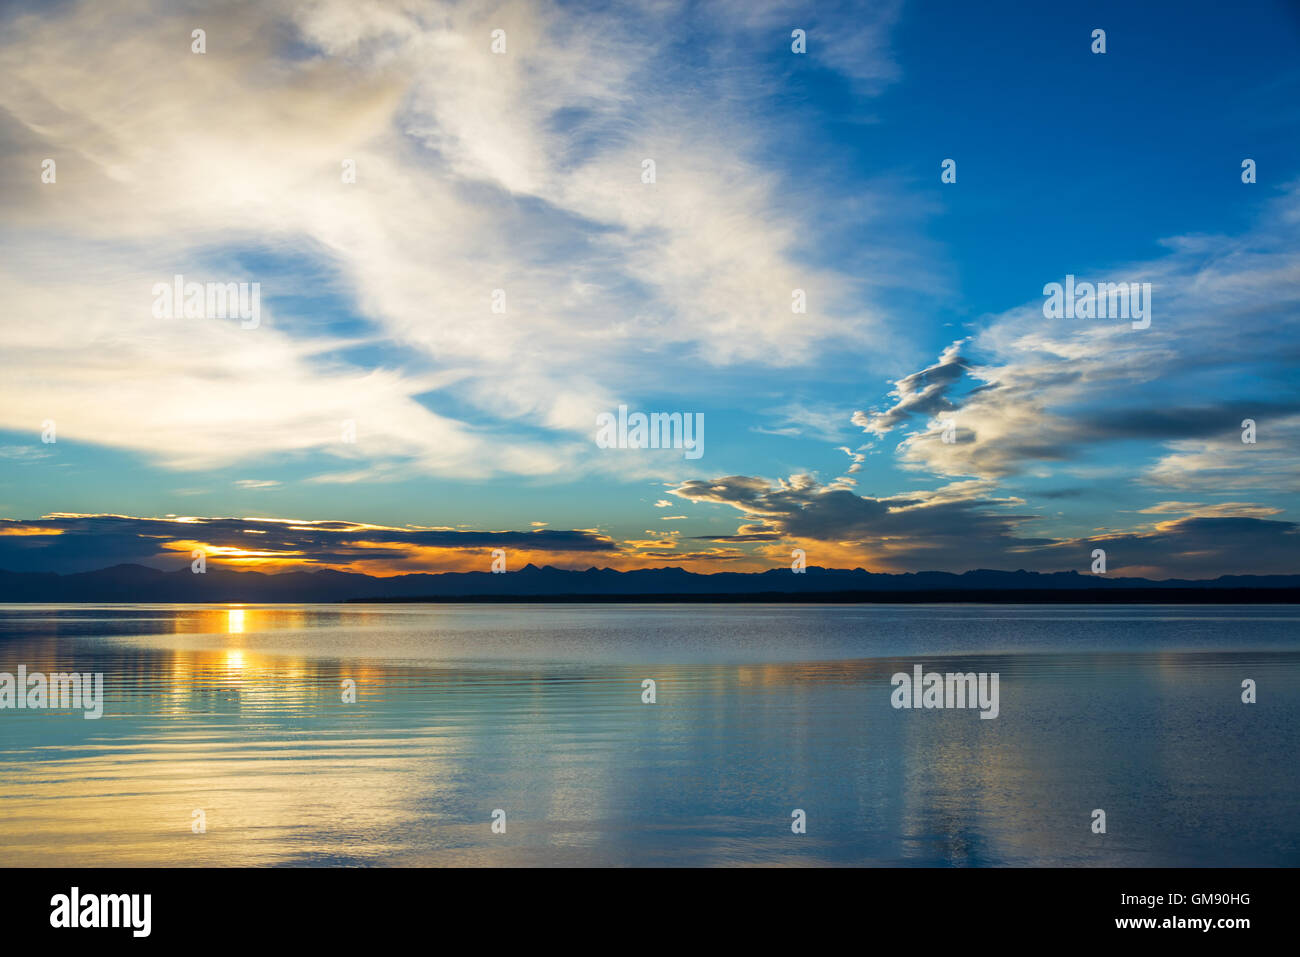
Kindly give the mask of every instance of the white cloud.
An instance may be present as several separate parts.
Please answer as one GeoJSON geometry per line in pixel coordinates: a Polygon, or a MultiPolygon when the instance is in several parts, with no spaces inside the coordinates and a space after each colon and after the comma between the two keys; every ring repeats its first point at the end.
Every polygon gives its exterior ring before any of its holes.
{"type": "MultiPolygon", "coordinates": [[[[595,457],[590,439],[595,413],[657,387],[682,363],[771,366],[813,362],[827,343],[861,341],[876,321],[853,304],[848,278],[797,261],[801,216],[783,205],[779,180],[758,161],[766,134],[726,69],[680,80],[667,74],[652,41],[685,8],[654,4],[634,18],[545,4],[429,5],[320,1],[215,7],[204,14],[208,53],[189,52],[193,15],[161,4],[80,4],[14,20],[0,48],[0,106],[11,118],[0,127],[6,166],[38,171],[42,156],[58,158],[58,183],[6,180],[0,282],[15,330],[1,359],[0,427],[23,430],[49,416],[66,422],[76,440],[141,451],[168,468],[199,469],[278,454],[328,453],[346,462],[321,480],[350,481],[404,473],[456,475],[545,474],[584,468],[665,475],[666,463],[595,457]],[[262,328],[151,319],[144,293],[176,272],[205,280],[264,281],[262,328]],[[347,339],[266,303],[320,290],[310,281],[285,289],[292,271],[259,265],[268,255],[308,258],[326,290],[349,300],[370,327],[347,339]],[[359,362],[349,348],[381,344],[403,356],[400,368],[359,362]],[[433,413],[418,397],[436,392],[453,398],[465,413],[433,413]],[[808,290],[809,315],[790,314],[790,290],[808,290]],[[336,441],[342,419],[357,419],[357,445],[336,441]],[[489,52],[490,29],[507,29],[508,54],[489,52]],[[657,184],[639,181],[645,156],[659,164],[657,184]],[[357,183],[339,182],[343,159],[356,161],[357,183]],[[506,313],[489,310],[494,289],[506,290],[506,313]],[[730,110],[716,110],[717,95],[733,96],[730,110]]],[[[875,31],[862,50],[881,48],[875,31]]]]}
{"type": "MultiPolygon", "coordinates": [[[[1080,279],[1152,283],[1152,319],[1148,329],[1133,329],[1127,320],[1044,318],[1041,297],[989,320],[968,343],[953,343],[933,366],[899,380],[888,409],[854,414],[854,422],[876,436],[907,428],[897,451],[903,466],[944,476],[995,479],[1024,474],[1049,475],[1054,466],[1075,476],[1120,476],[1167,488],[1296,490],[1295,450],[1300,433],[1300,402],[1284,384],[1300,349],[1291,317],[1300,294],[1300,255],[1282,215],[1300,189],[1294,183],[1251,231],[1240,237],[1184,237],[1165,241],[1167,256],[1114,269],[1078,270],[1080,279]],[[1250,416],[1268,424],[1254,446],[1241,444],[1239,422],[1250,416]],[[1089,459],[1126,441],[1125,465],[1089,459]],[[955,441],[943,442],[944,424],[955,424],[955,441]]],[[[1034,286],[1062,278],[1047,276],[1034,286]]]]}

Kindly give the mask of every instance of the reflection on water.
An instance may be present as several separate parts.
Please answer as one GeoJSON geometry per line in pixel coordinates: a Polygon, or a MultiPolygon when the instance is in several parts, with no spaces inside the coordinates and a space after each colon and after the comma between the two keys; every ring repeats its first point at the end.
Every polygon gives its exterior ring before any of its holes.
{"type": "Polygon", "coordinates": [[[0,670],[104,672],[104,718],[49,711],[0,711],[0,863],[11,865],[538,864],[1294,865],[1300,862],[1300,781],[1294,759],[1300,739],[1300,665],[1293,608],[1162,608],[690,606],[0,606],[0,670]],[[999,672],[1001,707],[997,720],[980,720],[977,712],[891,709],[889,676],[919,662],[936,671],[999,672]],[[1242,679],[1258,682],[1259,704],[1240,703],[1242,679]],[[1106,809],[1108,834],[1090,833],[1093,808],[1106,809]],[[790,833],[794,808],[807,811],[807,834],[790,833]],[[495,808],[507,811],[507,834],[490,832],[495,808]],[[640,701],[645,677],[657,682],[657,704],[640,701]],[[207,833],[192,833],[195,810],[203,810],[207,833]]]}

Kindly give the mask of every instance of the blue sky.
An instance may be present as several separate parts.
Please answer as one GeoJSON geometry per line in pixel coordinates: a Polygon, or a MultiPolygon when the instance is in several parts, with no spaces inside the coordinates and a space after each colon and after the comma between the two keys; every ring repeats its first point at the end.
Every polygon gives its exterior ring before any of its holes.
{"type": "Polygon", "coordinates": [[[4,327],[0,440],[0,568],[70,571],[129,561],[179,568],[199,546],[237,567],[327,565],[382,573],[487,567],[491,533],[506,533],[520,563],[740,570],[784,566],[797,546],[813,564],[895,571],[984,567],[1087,570],[1098,546],[1116,573],[1163,577],[1296,571],[1300,329],[1300,12],[1285,2],[1144,4],[371,4],[188,5],[119,3],[9,6],[0,47],[4,327]],[[1152,284],[1151,324],[1045,318],[1043,286],[1065,278],[1152,284]],[[595,416],[618,408],[704,414],[705,453],[597,447],[595,416]],[[262,313],[255,329],[228,317],[158,319],[151,289],[178,273],[193,281],[260,283],[262,313]],[[791,52],[791,30],[806,30],[807,53],[791,52]],[[807,313],[791,312],[792,289],[805,291],[807,313]],[[1093,29],[1106,30],[1106,53],[1091,52],[1093,29]],[[1243,159],[1256,161],[1257,183],[1242,183],[1243,159]],[[957,182],[940,182],[940,163],[952,158],[957,182]],[[1241,442],[1245,418],[1256,421],[1256,442],[1241,442]]]}

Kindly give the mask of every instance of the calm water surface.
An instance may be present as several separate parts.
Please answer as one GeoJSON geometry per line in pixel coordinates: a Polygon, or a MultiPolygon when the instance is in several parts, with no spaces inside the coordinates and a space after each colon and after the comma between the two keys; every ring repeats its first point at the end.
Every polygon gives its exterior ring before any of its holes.
{"type": "Polygon", "coordinates": [[[194,606],[190,605],[0,605],[0,672],[103,672],[104,718],[86,721],[79,712],[0,710],[0,865],[1080,865],[1300,865],[1300,613],[1294,607],[645,605],[194,606]],[[889,677],[918,663],[928,671],[999,672],[1000,716],[982,721],[977,710],[895,710],[889,677]],[[1090,832],[1092,809],[1106,810],[1107,834],[1090,832]],[[791,811],[807,811],[807,834],[791,833],[791,811]],[[1246,677],[1258,685],[1258,704],[1240,702],[1246,677]],[[657,704],[641,703],[645,678],[657,682],[657,704]],[[493,810],[506,811],[506,834],[491,833],[493,810]],[[356,681],[357,703],[342,702],[343,680],[356,681]],[[192,833],[195,809],[205,813],[207,833],[192,833]]]}

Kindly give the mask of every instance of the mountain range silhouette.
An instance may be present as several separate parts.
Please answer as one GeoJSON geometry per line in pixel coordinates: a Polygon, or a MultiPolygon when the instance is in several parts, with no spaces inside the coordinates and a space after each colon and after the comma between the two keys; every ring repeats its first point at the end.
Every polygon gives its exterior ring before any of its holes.
{"type": "Polygon", "coordinates": [[[603,568],[575,570],[530,565],[502,574],[483,572],[418,573],[383,577],[327,569],[271,573],[208,566],[205,574],[193,574],[188,565],[169,572],[137,564],[123,564],[99,570],[68,574],[0,571],[0,602],[210,602],[487,601],[773,601],[889,601],[1248,602],[1300,602],[1300,575],[1240,576],[1226,575],[1210,580],[1128,578],[1064,572],[1047,573],[977,569],[958,574],[938,571],[898,574],[810,566],[801,575],[784,568],[755,573],[725,572],[701,574],[674,567],[626,571],[603,568]]]}

